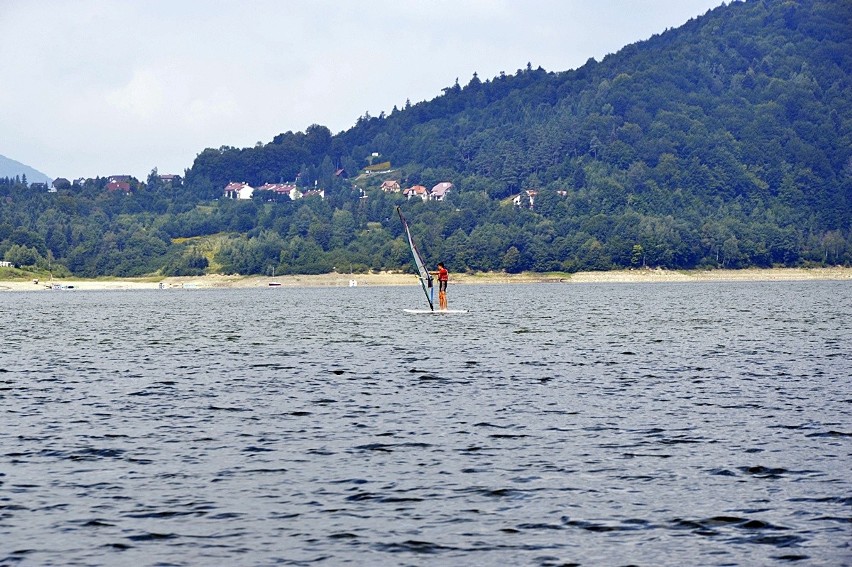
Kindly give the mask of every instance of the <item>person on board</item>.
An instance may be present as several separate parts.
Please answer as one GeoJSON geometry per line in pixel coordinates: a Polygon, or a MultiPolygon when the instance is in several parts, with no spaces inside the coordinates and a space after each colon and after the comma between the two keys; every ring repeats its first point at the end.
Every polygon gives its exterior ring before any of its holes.
{"type": "Polygon", "coordinates": [[[447,300],[446,293],[449,274],[443,263],[439,262],[437,271],[431,273],[437,276],[439,285],[439,307],[442,311],[447,309],[447,300]]]}

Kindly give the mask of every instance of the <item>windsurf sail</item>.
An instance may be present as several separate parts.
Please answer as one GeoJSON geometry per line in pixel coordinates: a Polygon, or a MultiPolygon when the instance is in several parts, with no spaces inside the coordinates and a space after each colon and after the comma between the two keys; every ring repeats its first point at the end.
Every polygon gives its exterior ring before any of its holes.
{"type": "Polygon", "coordinates": [[[434,289],[433,286],[433,278],[426,267],[425,263],[416,246],[413,239],[408,225],[405,218],[402,213],[400,207],[396,208],[406,234],[415,263],[418,271],[418,275],[420,282],[429,304],[430,310],[434,311],[433,298],[434,289]]]}

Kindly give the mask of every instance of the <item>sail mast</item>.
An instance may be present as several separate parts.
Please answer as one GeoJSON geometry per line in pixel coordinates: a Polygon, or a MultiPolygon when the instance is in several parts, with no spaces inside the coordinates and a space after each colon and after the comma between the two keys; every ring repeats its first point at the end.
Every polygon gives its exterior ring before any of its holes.
{"type": "Polygon", "coordinates": [[[406,234],[417,269],[420,282],[429,304],[430,309],[434,311],[433,299],[432,295],[433,289],[433,280],[431,275],[426,267],[425,263],[414,242],[409,228],[405,218],[402,213],[400,207],[396,207],[397,211],[406,234]]]}

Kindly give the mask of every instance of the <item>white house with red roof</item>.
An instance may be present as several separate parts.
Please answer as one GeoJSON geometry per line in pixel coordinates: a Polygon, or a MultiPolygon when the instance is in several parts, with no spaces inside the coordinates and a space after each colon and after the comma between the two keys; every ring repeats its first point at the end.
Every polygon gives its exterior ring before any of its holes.
{"type": "Polygon", "coordinates": [[[255,189],[247,183],[243,182],[231,182],[225,187],[224,192],[225,198],[246,200],[251,199],[255,189]]]}
{"type": "Polygon", "coordinates": [[[296,200],[302,197],[302,193],[298,189],[294,183],[285,183],[273,184],[267,183],[256,189],[259,191],[271,191],[279,195],[287,195],[292,200],[296,200]]]}
{"type": "Polygon", "coordinates": [[[424,186],[420,185],[416,185],[411,187],[404,190],[402,194],[408,198],[409,200],[414,197],[419,197],[424,201],[428,200],[429,196],[428,190],[424,186]]]}

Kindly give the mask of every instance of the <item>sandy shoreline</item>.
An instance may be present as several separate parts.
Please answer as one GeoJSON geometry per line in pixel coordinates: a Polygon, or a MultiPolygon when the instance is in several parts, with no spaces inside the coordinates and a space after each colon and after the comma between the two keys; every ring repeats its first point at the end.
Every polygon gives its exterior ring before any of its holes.
{"type": "MultiPolygon", "coordinates": [[[[281,287],[349,287],[352,280],[359,286],[417,285],[417,279],[413,274],[391,273],[359,274],[352,275],[332,273],[317,275],[291,275],[278,277],[210,275],[194,277],[100,279],[90,280],[77,278],[35,283],[31,280],[0,281],[0,291],[49,291],[52,284],[78,290],[196,289],[208,288],[268,288],[273,281],[281,287]]],[[[675,271],[657,269],[625,270],[602,272],[557,273],[539,274],[532,273],[516,274],[491,273],[473,274],[451,274],[451,284],[562,283],[573,284],[596,283],[627,283],[765,281],[842,280],[852,281],[852,268],[834,267],[806,269],[799,268],[675,271]]]]}

